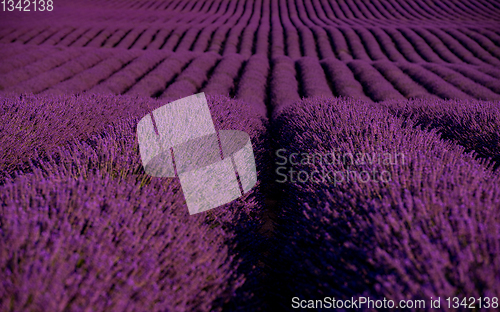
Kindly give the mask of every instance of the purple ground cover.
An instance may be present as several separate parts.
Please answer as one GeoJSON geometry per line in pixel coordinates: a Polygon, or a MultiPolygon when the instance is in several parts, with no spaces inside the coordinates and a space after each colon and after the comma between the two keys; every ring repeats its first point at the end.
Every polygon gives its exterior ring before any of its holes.
{"type": "MultiPolygon", "coordinates": [[[[151,178],[145,174],[141,164],[135,130],[140,115],[162,104],[153,100],[143,99],[144,104],[125,114],[113,116],[113,123],[101,119],[102,124],[91,127],[88,120],[81,121],[68,115],[54,116],[49,109],[57,110],[57,104],[69,105],[77,99],[93,104],[123,104],[133,99],[95,96],[53,97],[53,103],[47,104],[47,114],[53,118],[59,117],[71,122],[60,129],[51,129],[47,115],[36,115],[36,130],[23,127],[31,124],[21,119],[13,120],[5,130],[11,134],[15,127],[18,136],[30,134],[33,144],[26,144],[22,151],[11,144],[1,172],[9,173],[1,187],[2,254],[0,263],[3,281],[0,290],[2,309],[23,306],[27,309],[74,310],[91,307],[96,310],[134,310],[177,311],[218,309],[233,296],[244,280],[251,286],[259,268],[251,268],[259,257],[260,240],[258,230],[262,225],[262,184],[266,179],[265,117],[248,110],[242,102],[219,96],[208,97],[216,128],[246,131],[252,140],[260,181],[252,191],[222,208],[197,215],[193,218],[188,214],[178,180],[151,178]],[[67,139],[52,143],[46,137],[65,130],[67,139]],[[38,286],[28,291],[22,290],[30,284],[38,286]]],[[[25,103],[16,98],[5,99],[2,108],[6,118],[15,105],[24,104],[26,113],[35,97],[28,97],[25,103]]],[[[247,286],[237,293],[240,298],[250,297],[254,290],[247,286]]],[[[34,115],[26,117],[33,120],[34,115]]]]}
{"type": "MultiPolygon", "coordinates": [[[[285,299],[294,296],[317,299],[329,296],[346,299],[352,296],[369,296],[373,298],[412,299],[424,299],[437,296],[491,296],[498,291],[497,277],[500,272],[498,242],[500,238],[498,202],[500,198],[499,177],[490,166],[478,162],[460,146],[441,140],[437,132],[415,129],[410,121],[391,116],[388,111],[359,101],[335,99],[313,99],[302,100],[294,109],[286,109],[276,120],[276,145],[286,150],[275,156],[275,163],[287,168],[277,178],[280,182],[285,180],[283,173],[293,168],[296,175],[288,175],[288,183],[282,182],[278,188],[284,194],[279,211],[273,267],[275,276],[279,281],[274,295],[285,299]],[[331,159],[321,162],[320,158],[310,158],[304,163],[293,166],[290,160],[283,164],[292,153],[303,153],[324,155],[333,151],[339,156],[341,162],[330,165],[331,159]],[[368,183],[365,175],[342,180],[334,172],[346,171],[374,173],[368,183]],[[368,153],[373,161],[348,158],[342,158],[349,153],[368,153]],[[386,162],[377,160],[385,153],[404,155],[404,159],[394,157],[386,162]],[[327,176],[320,174],[312,178],[312,171],[324,169],[331,173],[327,176]],[[385,170],[391,174],[385,177],[374,174],[385,170]]],[[[300,163],[304,156],[297,156],[295,161],[300,163]]]]}
{"type": "MultiPolygon", "coordinates": [[[[292,296],[315,299],[364,295],[390,299],[459,296],[498,296],[500,285],[498,170],[500,166],[499,128],[500,70],[500,5],[494,1],[339,0],[151,0],[53,1],[53,10],[9,11],[9,0],[0,17],[0,311],[291,311],[292,296]],[[142,116],[167,102],[204,91],[217,129],[247,131],[253,144],[259,180],[254,189],[234,202],[195,216],[188,216],[178,180],[148,178],[141,167],[134,127],[142,116]],[[388,169],[395,179],[390,183],[279,183],[275,165],[276,152],[326,151],[331,148],[405,153],[408,161],[404,166],[363,165],[364,169],[388,169]]],[[[296,169],[313,170],[319,166],[303,164],[296,169]]]]}

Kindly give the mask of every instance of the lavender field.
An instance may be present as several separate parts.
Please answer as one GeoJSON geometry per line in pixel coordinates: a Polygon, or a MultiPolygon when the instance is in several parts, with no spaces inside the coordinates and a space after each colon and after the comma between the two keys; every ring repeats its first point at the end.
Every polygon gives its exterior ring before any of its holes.
{"type": "Polygon", "coordinates": [[[332,297],[339,303],[363,297],[374,301],[393,300],[394,306],[359,305],[358,311],[497,311],[500,294],[500,25],[500,1],[476,0],[338,0],[55,0],[28,12],[8,3],[0,14],[0,311],[254,311],[351,310],[345,306],[332,305],[332,297]],[[240,130],[250,134],[259,181],[249,193],[222,207],[189,216],[179,179],[149,177],[143,169],[136,132],[139,120],[153,110],[175,100],[204,91],[217,130],[240,130]],[[325,161],[333,152],[344,157],[338,162],[325,161]],[[440,298],[440,307],[431,306],[431,299],[440,298]],[[402,308],[401,302],[424,305],[402,308]]]}

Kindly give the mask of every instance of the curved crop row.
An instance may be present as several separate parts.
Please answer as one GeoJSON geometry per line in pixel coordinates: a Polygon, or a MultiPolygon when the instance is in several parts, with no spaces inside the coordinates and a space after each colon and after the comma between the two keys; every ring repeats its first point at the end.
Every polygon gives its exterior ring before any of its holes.
{"type": "Polygon", "coordinates": [[[421,28],[414,28],[413,31],[417,33],[420,37],[424,39],[427,44],[437,53],[439,57],[449,63],[463,63],[463,61],[457,56],[437,37],[433,34],[427,29],[421,28]]]}
{"type": "Polygon", "coordinates": [[[102,45],[106,40],[108,38],[114,33],[117,31],[116,27],[107,27],[103,29],[97,34],[97,35],[85,44],[85,47],[94,48],[100,48],[102,45]]]}
{"type": "Polygon", "coordinates": [[[85,70],[69,79],[52,86],[43,92],[46,93],[65,93],[72,94],[86,91],[97,85],[99,82],[109,78],[114,73],[121,69],[124,65],[129,63],[138,56],[137,53],[122,53],[114,57],[105,60],[90,68],[85,70]]]}
{"type": "Polygon", "coordinates": [[[480,32],[473,31],[469,29],[463,28],[461,28],[457,30],[461,32],[463,32],[462,33],[478,43],[479,45],[498,59],[500,59],[500,47],[495,45],[492,41],[485,36],[479,33],[480,32]]]}
{"type": "Polygon", "coordinates": [[[390,28],[385,28],[384,31],[389,34],[389,35],[394,41],[397,48],[406,59],[410,62],[416,63],[425,62],[415,50],[411,43],[407,41],[405,37],[396,29],[390,28]]]}
{"type": "Polygon", "coordinates": [[[489,75],[475,69],[465,66],[457,65],[449,65],[449,67],[466,77],[483,86],[488,88],[494,92],[500,95],[500,83],[499,79],[496,79],[489,75]]]}
{"type": "Polygon", "coordinates": [[[151,43],[156,35],[159,31],[160,30],[155,27],[150,27],[145,30],[145,31],[141,33],[134,43],[130,46],[130,48],[143,50],[144,49],[151,43]]]}
{"type": "Polygon", "coordinates": [[[342,31],[346,39],[349,46],[351,52],[354,58],[359,60],[370,61],[370,58],[367,54],[362,42],[361,41],[355,31],[351,28],[341,28],[340,30],[342,31]]]}
{"type": "Polygon", "coordinates": [[[154,35],[153,36],[151,42],[146,46],[146,50],[154,50],[161,49],[166,39],[172,31],[171,29],[166,28],[162,28],[154,35]]]}
{"type": "Polygon", "coordinates": [[[162,62],[171,55],[161,51],[159,52],[151,52],[145,53],[133,60],[129,64],[89,90],[89,92],[96,93],[101,93],[122,94],[128,90],[138,81],[162,62]]]}
{"type": "Polygon", "coordinates": [[[43,44],[48,45],[55,45],[68,36],[72,33],[76,31],[76,28],[69,26],[65,26],[61,28],[61,29],[51,36],[44,41],[43,44]]]}
{"type": "Polygon", "coordinates": [[[456,40],[461,44],[470,52],[477,58],[486,63],[496,66],[500,66],[500,60],[491,55],[489,52],[484,49],[477,43],[473,40],[460,32],[454,29],[448,29],[450,28],[442,30],[445,32],[456,40]]]}
{"type": "Polygon", "coordinates": [[[18,69],[28,65],[44,58],[49,54],[54,52],[54,49],[34,49],[36,50],[29,49],[26,54],[22,52],[18,54],[16,54],[5,60],[0,63],[0,74],[5,74],[16,69],[18,69]]]}
{"type": "MultiPolygon", "coordinates": [[[[305,25],[300,18],[301,12],[297,12],[301,5],[294,1],[294,3],[289,4],[289,13],[290,19],[294,26],[297,30],[299,35],[302,52],[302,56],[318,57],[317,50],[317,44],[315,39],[313,33],[310,28],[305,25]]],[[[310,23],[306,22],[305,23],[310,25],[310,23]]]]}
{"type": "Polygon", "coordinates": [[[27,43],[38,44],[44,40],[47,36],[47,32],[51,31],[51,27],[44,27],[42,28],[34,28],[23,34],[22,35],[11,40],[11,42],[18,42],[26,44],[27,43]]]}
{"type": "Polygon", "coordinates": [[[67,46],[76,47],[84,47],[97,37],[103,30],[101,26],[95,26],[93,27],[92,27],[86,32],[81,36],[67,46]]]}
{"type": "Polygon", "coordinates": [[[60,82],[68,79],[85,70],[90,68],[103,61],[111,55],[113,51],[100,50],[95,51],[90,51],[82,55],[77,57],[70,61],[65,63],[61,66],[45,72],[37,76],[22,82],[9,89],[9,91],[18,93],[29,92],[38,93],[60,82]]]}
{"type": "Polygon", "coordinates": [[[332,97],[333,95],[328,84],[323,70],[317,58],[309,57],[302,57],[296,62],[296,66],[298,77],[300,77],[300,81],[302,93],[305,97],[316,97],[320,96],[327,97],[332,97]]]}
{"type": "Polygon", "coordinates": [[[220,58],[219,54],[213,53],[204,53],[192,61],[186,69],[181,72],[172,84],[168,85],[165,91],[161,95],[162,98],[177,99],[197,93],[202,87],[204,82],[207,81],[210,70],[215,67],[220,58]]]}
{"type": "Polygon", "coordinates": [[[69,33],[68,35],[61,38],[61,40],[56,43],[56,46],[64,47],[68,47],[69,46],[80,38],[92,28],[85,26],[80,26],[82,27],[77,27],[74,31],[69,33]]]}
{"type": "Polygon", "coordinates": [[[244,57],[238,54],[230,54],[224,56],[215,68],[212,75],[210,79],[202,91],[208,94],[216,94],[229,95],[234,93],[234,82],[238,79],[238,75],[242,66],[244,62],[244,57]]]}
{"type": "Polygon", "coordinates": [[[50,54],[46,57],[40,60],[17,69],[11,71],[6,74],[0,75],[0,89],[12,86],[20,82],[37,76],[56,67],[58,67],[65,63],[82,54],[82,51],[75,50],[71,49],[72,50],[66,50],[50,54]]]}
{"type": "Polygon", "coordinates": [[[270,28],[271,42],[271,59],[285,54],[285,45],[284,32],[279,12],[280,9],[279,5],[279,1],[271,1],[270,4],[271,5],[270,12],[271,15],[270,20],[271,30],[270,28]]]}
{"type": "Polygon", "coordinates": [[[267,90],[266,90],[268,78],[270,74],[270,66],[268,58],[262,55],[254,55],[249,58],[244,67],[238,85],[235,96],[244,102],[249,104],[252,108],[254,110],[265,116],[267,113],[266,100],[267,102],[267,90]]]}
{"type": "Polygon", "coordinates": [[[196,54],[190,53],[177,53],[179,54],[174,54],[161,63],[158,67],[148,73],[128,90],[125,94],[145,96],[152,96],[164,91],[170,81],[180,74],[185,66],[190,63],[192,59],[196,57],[196,54]]]}
{"type": "Polygon", "coordinates": [[[261,18],[260,16],[258,31],[257,29],[255,40],[255,46],[252,54],[262,54],[267,56],[268,54],[270,42],[269,43],[270,25],[270,0],[263,0],[261,18]]]}
{"type": "MultiPolygon", "coordinates": [[[[8,34],[5,35],[0,41],[0,43],[10,43],[18,37],[23,35],[31,30],[29,27],[25,26],[20,26],[22,27],[16,27],[13,31],[8,34]]],[[[41,30],[43,31],[45,28],[41,30]]],[[[39,32],[40,32],[39,28],[38,31],[39,32]]]]}
{"type": "Polygon", "coordinates": [[[243,30],[239,44],[239,48],[238,53],[242,54],[243,56],[248,57],[252,55],[256,33],[257,31],[259,18],[263,0],[258,0],[253,2],[252,14],[249,19],[248,23],[243,30]]]}
{"type": "Polygon", "coordinates": [[[411,42],[417,52],[424,60],[428,62],[439,63],[443,63],[443,61],[429,46],[422,38],[411,29],[407,28],[399,28],[399,31],[406,37],[409,42],[411,42]]]}
{"type": "Polygon", "coordinates": [[[226,25],[222,25],[216,29],[211,40],[210,45],[206,51],[209,52],[216,52],[214,53],[222,54],[224,44],[228,34],[230,27],[226,25]]]}
{"type": "Polygon", "coordinates": [[[464,92],[478,99],[487,100],[500,100],[500,95],[493,92],[487,88],[473,81],[446,67],[433,64],[427,64],[422,66],[436,74],[449,83],[453,85],[464,92]]]}
{"type": "Polygon", "coordinates": [[[297,59],[302,56],[301,52],[299,35],[296,28],[292,23],[289,17],[288,11],[287,0],[279,0],[279,6],[281,21],[282,26],[284,30],[285,47],[286,55],[293,59],[297,59]]]}
{"type": "Polygon", "coordinates": [[[364,28],[356,28],[355,30],[357,34],[360,38],[364,45],[369,55],[372,60],[380,60],[387,59],[387,56],[383,53],[379,44],[372,34],[368,29],[364,28]]]}
{"type": "Polygon", "coordinates": [[[426,98],[437,99],[438,97],[430,93],[424,88],[420,85],[414,81],[399,68],[391,62],[387,61],[377,61],[371,65],[378,70],[394,87],[398,91],[406,98],[426,98]]]}
{"type": "Polygon", "coordinates": [[[236,24],[230,29],[224,49],[224,54],[237,53],[239,48],[242,33],[251,16],[252,11],[251,9],[251,2],[239,2],[235,12],[237,12],[233,16],[230,20],[236,24]],[[236,21],[233,17],[238,17],[236,21]]]}
{"type": "Polygon", "coordinates": [[[371,99],[364,94],[363,88],[359,82],[355,79],[353,74],[349,68],[346,64],[334,58],[330,58],[321,61],[321,63],[327,76],[333,87],[332,89],[336,96],[347,97],[351,97],[371,102],[371,99]]]}
{"type": "Polygon", "coordinates": [[[443,80],[442,78],[418,65],[409,63],[402,63],[397,66],[402,70],[415,81],[426,88],[429,92],[438,96],[442,98],[453,99],[472,99],[472,97],[458,89],[449,83],[443,80]]]}
{"type": "Polygon", "coordinates": [[[271,94],[270,101],[275,114],[287,107],[300,100],[300,97],[298,89],[298,83],[296,77],[295,63],[294,60],[286,56],[281,56],[272,60],[271,65],[271,77],[270,84],[271,94]]]}
{"type": "Polygon", "coordinates": [[[398,50],[389,35],[381,28],[372,28],[370,29],[374,36],[380,44],[381,47],[391,61],[399,62],[400,61],[407,61],[404,57],[398,50]]]}
{"type": "Polygon", "coordinates": [[[483,63],[478,59],[469,51],[464,47],[455,39],[449,35],[445,32],[439,29],[429,29],[427,30],[437,37],[457,56],[464,61],[470,64],[477,65],[483,65],[483,63]]]}
{"type": "Polygon", "coordinates": [[[405,99],[380,73],[369,64],[365,62],[358,60],[353,60],[347,64],[352,71],[357,80],[360,81],[364,88],[366,94],[370,96],[374,101],[382,101],[392,99],[401,100],[405,99]]]}
{"type": "Polygon", "coordinates": [[[478,32],[486,37],[493,42],[496,46],[500,46],[500,35],[499,35],[492,31],[488,29],[484,28],[475,28],[474,30],[478,32]]]}

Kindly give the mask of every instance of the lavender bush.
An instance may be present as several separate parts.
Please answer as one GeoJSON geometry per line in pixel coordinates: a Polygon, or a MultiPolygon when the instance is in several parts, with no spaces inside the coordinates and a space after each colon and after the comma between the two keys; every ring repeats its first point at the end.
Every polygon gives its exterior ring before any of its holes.
{"type": "MultiPolygon", "coordinates": [[[[283,198],[278,219],[275,252],[277,261],[272,264],[277,281],[273,295],[288,303],[292,296],[315,299],[331,296],[344,299],[361,296],[396,300],[454,296],[495,296],[499,286],[496,279],[500,271],[496,241],[500,238],[498,228],[499,176],[477,161],[461,147],[442,141],[436,132],[427,132],[413,128],[411,123],[392,117],[387,111],[359,101],[334,99],[328,100],[309,99],[296,104],[293,109],[284,110],[276,121],[277,145],[286,149],[286,157],[293,153],[325,154],[335,150],[337,154],[351,152],[404,154],[404,161],[354,164],[355,170],[386,170],[392,174],[389,182],[373,181],[365,183],[353,178],[337,184],[332,180],[300,181],[281,183],[283,198]]],[[[309,172],[326,168],[316,161],[295,166],[294,170],[309,172]]],[[[341,162],[326,169],[346,170],[354,166],[341,162]]],[[[424,310],[433,310],[427,306],[424,310]]]]}
{"type": "Polygon", "coordinates": [[[500,166],[499,123],[500,115],[498,105],[498,101],[494,102],[476,101],[467,102],[457,101],[442,101],[412,100],[414,101],[403,102],[387,101],[383,105],[389,107],[392,113],[401,118],[412,120],[418,127],[433,129],[440,133],[443,139],[451,140],[464,147],[467,152],[475,151],[477,157],[493,161],[495,169],[500,166]]]}

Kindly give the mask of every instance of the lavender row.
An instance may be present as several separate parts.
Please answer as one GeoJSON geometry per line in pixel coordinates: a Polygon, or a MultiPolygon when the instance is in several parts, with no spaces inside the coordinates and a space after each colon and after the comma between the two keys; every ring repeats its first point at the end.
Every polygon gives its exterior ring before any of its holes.
{"type": "Polygon", "coordinates": [[[33,308],[45,304],[55,311],[67,309],[74,310],[90,306],[97,310],[120,309],[125,306],[140,309],[146,307],[154,311],[217,310],[228,301],[238,298],[238,303],[255,301],[256,283],[261,269],[255,266],[259,258],[262,239],[256,231],[262,226],[262,204],[261,185],[267,172],[266,119],[241,102],[218,96],[207,96],[216,128],[242,130],[249,134],[254,148],[259,180],[254,189],[235,202],[193,217],[188,215],[177,181],[147,177],[142,169],[135,132],[138,117],[117,122],[96,135],[72,142],[30,160],[31,173],[19,175],[2,186],[4,237],[10,241],[1,240],[5,257],[0,266],[6,268],[3,273],[18,276],[2,288],[2,297],[11,297],[17,305],[33,308]],[[20,229],[25,228],[25,233],[34,233],[28,220],[38,220],[39,237],[17,235],[20,229]],[[40,274],[25,274],[32,262],[41,267],[40,274]],[[22,257],[22,264],[10,266],[11,259],[17,256],[22,257]],[[48,294],[58,296],[58,300],[47,303],[48,294]],[[43,258],[48,252],[58,257],[43,258]],[[51,306],[55,301],[62,306],[51,306]],[[41,259],[38,263],[31,258],[41,259]],[[20,295],[21,289],[28,290],[20,295]],[[56,251],[51,250],[55,243],[56,251]]]}
{"type": "Polygon", "coordinates": [[[248,57],[252,55],[254,44],[254,38],[256,35],[257,29],[259,24],[260,14],[261,9],[263,0],[258,0],[253,2],[252,10],[251,16],[241,35],[241,40],[238,53],[242,54],[243,56],[248,57]]]}
{"type": "Polygon", "coordinates": [[[198,54],[185,52],[185,53],[174,54],[162,62],[158,66],[148,73],[128,90],[126,94],[130,95],[147,96],[151,96],[162,93],[168,85],[175,77],[181,73],[185,66],[187,66],[198,54]]]}
{"type": "Polygon", "coordinates": [[[231,21],[234,26],[229,32],[227,40],[224,49],[224,55],[238,52],[238,47],[240,40],[239,40],[245,26],[250,18],[252,11],[250,8],[251,2],[247,2],[243,3],[240,3],[236,9],[234,15],[227,22],[231,21]]]}
{"type": "Polygon", "coordinates": [[[9,72],[0,76],[0,78],[2,89],[12,86],[20,82],[39,75],[56,67],[58,67],[65,63],[82,54],[82,51],[72,49],[58,52],[41,59],[41,60],[29,64],[21,68],[16,69],[9,72]]]}
{"type": "Polygon", "coordinates": [[[269,45],[271,44],[269,41],[269,34],[271,29],[270,22],[270,0],[263,0],[262,7],[262,12],[260,17],[258,31],[257,29],[255,40],[255,47],[252,53],[259,54],[268,56],[268,52],[270,49],[269,45]]]}
{"type": "Polygon", "coordinates": [[[390,99],[403,100],[404,98],[380,73],[369,64],[365,62],[358,60],[353,60],[347,64],[352,71],[357,80],[361,82],[367,95],[371,98],[376,101],[382,101],[390,99]]]}
{"type": "Polygon", "coordinates": [[[490,64],[494,66],[499,66],[500,62],[499,58],[492,55],[487,51],[482,48],[479,44],[470,38],[458,31],[454,29],[445,29],[444,31],[449,35],[459,42],[469,51],[477,58],[486,63],[490,64]]]}
{"type": "Polygon", "coordinates": [[[228,54],[224,55],[213,71],[213,73],[208,82],[203,89],[203,92],[210,94],[215,94],[228,95],[234,94],[235,90],[234,89],[235,80],[239,79],[238,75],[242,67],[245,60],[244,57],[238,54],[228,54]]]}
{"type": "Polygon", "coordinates": [[[285,48],[286,50],[284,31],[283,27],[281,23],[280,13],[280,8],[279,1],[271,1],[270,5],[271,15],[270,20],[271,28],[270,32],[272,45],[271,46],[271,58],[274,58],[278,56],[285,55],[285,48]]]}
{"type": "Polygon", "coordinates": [[[300,45],[299,36],[297,30],[290,19],[288,12],[288,9],[286,1],[280,1],[279,4],[280,5],[279,10],[280,8],[281,23],[284,30],[286,55],[292,58],[292,59],[296,59],[302,56],[300,45]]]}
{"type": "Polygon", "coordinates": [[[197,93],[202,87],[204,82],[208,80],[208,74],[216,65],[220,61],[220,56],[217,54],[209,51],[194,59],[179,75],[172,84],[168,85],[165,91],[161,94],[161,98],[177,99],[197,93]]]}
{"type": "Polygon", "coordinates": [[[409,76],[415,81],[426,88],[431,94],[434,94],[442,98],[454,99],[472,99],[472,97],[458,89],[435,74],[429,71],[418,65],[409,63],[400,63],[398,66],[403,72],[409,76]]]}
{"type": "Polygon", "coordinates": [[[465,35],[469,37],[476,42],[493,56],[497,58],[498,59],[500,59],[500,48],[497,46],[487,37],[478,32],[477,32],[464,28],[457,30],[461,32],[465,35]]]}
{"type": "MultiPolygon", "coordinates": [[[[274,132],[280,134],[275,143],[281,150],[275,157],[276,167],[283,167],[276,176],[283,199],[278,217],[275,251],[271,257],[273,272],[272,296],[283,300],[287,306],[291,297],[318,299],[329,296],[339,299],[348,299],[368,296],[373,300],[386,298],[393,300],[459,296],[463,297],[494,296],[499,286],[495,277],[500,271],[500,263],[496,256],[500,251],[497,242],[500,237],[498,229],[499,212],[497,208],[500,195],[499,176],[477,161],[461,147],[441,140],[437,133],[414,129],[411,122],[392,117],[386,110],[373,107],[366,102],[336,99],[325,100],[307,99],[282,112],[276,121],[274,132]],[[363,160],[341,157],[351,155],[370,155],[363,160]],[[336,155],[338,162],[332,162],[332,151],[336,155]],[[292,153],[298,155],[291,161],[292,153]],[[339,173],[345,174],[343,181],[339,173]]],[[[433,310],[426,304],[425,311],[433,310]]]]}
{"type": "Polygon", "coordinates": [[[477,157],[487,160],[489,159],[493,162],[495,167],[500,166],[500,149],[497,143],[499,139],[500,121],[500,112],[498,107],[498,101],[487,102],[474,100],[469,102],[455,101],[442,101],[415,100],[399,103],[394,101],[383,104],[388,106],[393,114],[404,119],[412,119],[419,127],[433,129],[440,133],[444,139],[451,140],[464,147],[467,152],[475,151],[477,157]]]}
{"type": "Polygon", "coordinates": [[[445,61],[451,63],[463,63],[463,61],[448,48],[446,44],[445,44],[437,37],[433,34],[427,29],[423,28],[416,28],[412,30],[419,35],[439,56],[441,58],[445,61]]]}
{"type": "Polygon", "coordinates": [[[477,99],[488,100],[500,100],[500,94],[497,94],[485,87],[481,85],[446,67],[433,64],[427,64],[423,67],[431,71],[439,76],[449,83],[453,85],[461,90],[477,99]]]}
{"type": "Polygon", "coordinates": [[[273,108],[274,113],[278,112],[284,108],[289,106],[300,100],[300,96],[298,90],[298,83],[296,77],[295,62],[289,57],[283,55],[272,60],[271,80],[270,81],[271,95],[270,102],[273,108]]]}
{"type": "Polygon", "coordinates": [[[404,97],[409,98],[428,98],[437,99],[438,97],[434,95],[429,93],[426,89],[412,79],[393,63],[388,61],[377,61],[371,65],[380,72],[386,80],[390,82],[396,90],[400,92],[404,97]]]}
{"type": "Polygon", "coordinates": [[[2,61],[0,65],[0,74],[6,74],[14,70],[18,69],[35,62],[42,59],[47,56],[55,50],[53,49],[47,49],[41,48],[43,49],[28,49],[28,53],[24,53],[16,54],[2,61]]]}
{"type": "Polygon", "coordinates": [[[156,53],[150,52],[145,53],[130,62],[130,63],[120,70],[116,72],[100,83],[88,91],[92,93],[113,94],[122,94],[128,90],[143,77],[148,73],[158,66],[170,56],[170,53],[161,51],[156,53]]]}
{"type": "MultiPolygon", "coordinates": [[[[301,4],[297,3],[291,3],[289,6],[290,19],[293,24],[297,30],[300,37],[300,43],[302,50],[302,56],[314,57],[316,58],[318,57],[316,43],[315,39],[312,32],[310,28],[303,23],[301,17],[305,16],[300,11],[302,2],[301,4]]],[[[310,26],[312,24],[305,22],[310,26]]]]}
{"type": "Polygon", "coordinates": [[[306,25],[306,27],[310,28],[314,36],[315,43],[317,44],[318,56],[321,59],[335,56],[330,43],[327,32],[323,27],[327,25],[317,16],[322,13],[325,18],[323,11],[316,12],[314,5],[321,7],[319,3],[314,4],[309,1],[305,1],[304,3],[300,2],[297,3],[301,21],[306,25]]]}
{"type": "Polygon", "coordinates": [[[271,75],[269,61],[267,57],[262,55],[254,55],[249,58],[244,67],[240,79],[239,78],[237,89],[235,94],[236,98],[248,104],[256,111],[263,115],[267,115],[266,101],[268,100],[267,95],[268,76],[271,75]]]}
{"type": "Polygon", "coordinates": [[[342,28],[339,30],[341,30],[345,37],[348,43],[353,56],[356,59],[367,61],[370,61],[370,59],[366,52],[365,48],[364,48],[363,44],[356,33],[352,28],[342,28]]]}
{"type": "Polygon", "coordinates": [[[323,70],[319,62],[316,58],[310,57],[302,57],[296,62],[297,73],[300,78],[302,87],[302,92],[305,97],[315,97],[317,96],[332,97],[333,95],[328,84],[323,70]]]}
{"type": "Polygon", "coordinates": [[[447,66],[449,67],[466,77],[483,86],[488,88],[494,92],[500,95],[500,80],[493,77],[492,76],[470,67],[456,64],[447,66]]]}
{"type": "Polygon", "coordinates": [[[97,64],[97,65],[78,74],[69,79],[52,86],[43,92],[52,94],[57,93],[65,93],[69,94],[80,93],[88,90],[97,85],[98,83],[107,79],[115,73],[120,70],[127,64],[138,57],[138,53],[135,53],[127,51],[129,53],[122,53],[113,58],[97,64]]]}
{"type": "Polygon", "coordinates": [[[394,41],[398,49],[401,53],[409,62],[418,63],[424,61],[409,42],[404,37],[398,30],[391,28],[386,28],[385,31],[394,41]]]}
{"type": "Polygon", "coordinates": [[[79,96],[53,96],[25,95],[1,96],[0,114],[1,122],[0,128],[3,134],[0,140],[2,148],[0,156],[0,184],[19,170],[26,168],[27,162],[39,153],[43,155],[65,144],[71,139],[85,138],[104,127],[111,122],[131,115],[135,116],[143,114],[156,105],[156,101],[149,99],[133,99],[125,97],[97,96],[88,94],[79,96]]]}
{"type": "Polygon", "coordinates": [[[43,91],[51,87],[60,82],[71,78],[87,69],[88,69],[103,61],[112,55],[112,51],[100,50],[95,51],[90,51],[75,58],[59,67],[54,68],[39,75],[24,81],[8,89],[8,91],[19,93],[27,92],[38,93],[43,91]]]}
{"type": "Polygon", "coordinates": [[[406,28],[400,28],[399,30],[404,37],[413,45],[416,51],[426,62],[439,63],[443,63],[443,61],[432,49],[427,42],[426,42],[416,33],[412,29],[406,28]]]}
{"type": "Polygon", "coordinates": [[[380,60],[387,59],[387,56],[382,52],[381,47],[374,36],[368,29],[364,28],[359,28],[355,29],[355,30],[357,34],[358,34],[366,49],[369,55],[372,60],[380,60]]]}
{"type": "Polygon", "coordinates": [[[331,83],[336,96],[343,97],[351,97],[371,102],[371,99],[364,93],[362,85],[355,79],[353,73],[345,63],[334,58],[330,58],[321,61],[322,66],[326,75],[328,79],[331,83]]]}

